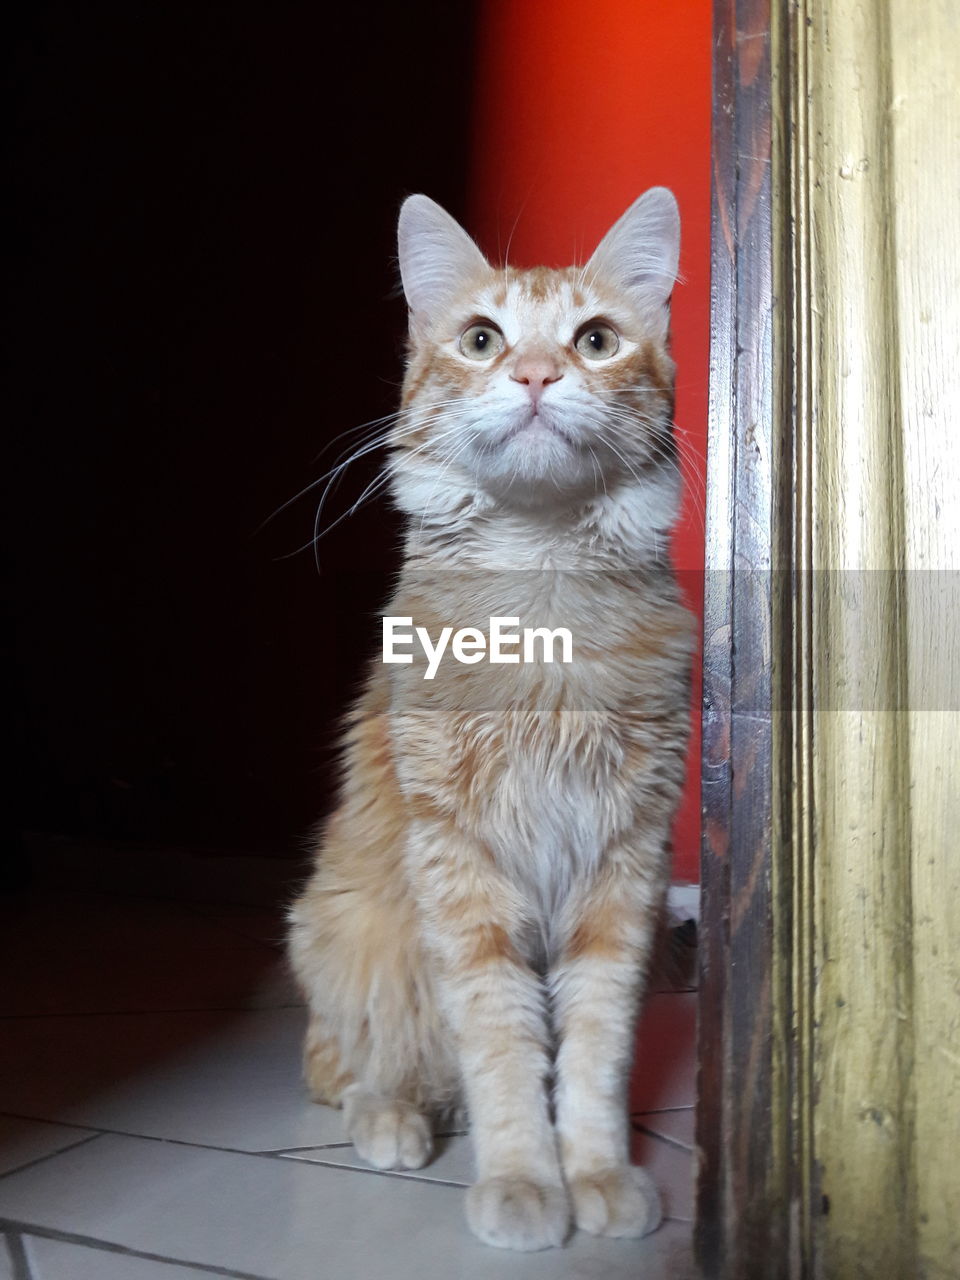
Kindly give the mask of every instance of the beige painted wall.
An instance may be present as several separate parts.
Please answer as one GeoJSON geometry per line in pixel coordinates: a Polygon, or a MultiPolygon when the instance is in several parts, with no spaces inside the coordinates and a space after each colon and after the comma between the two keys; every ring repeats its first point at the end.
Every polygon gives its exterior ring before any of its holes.
{"type": "Polygon", "coordinates": [[[954,0],[809,0],[785,10],[779,26],[787,117],[778,133],[788,190],[780,192],[779,249],[793,308],[781,315],[779,361],[797,394],[790,560],[806,572],[795,585],[791,622],[797,680],[788,754],[793,772],[793,1008],[802,1066],[796,1097],[807,1181],[802,1232],[806,1272],[830,1279],[960,1277],[960,680],[960,92],[960,5],[954,0]]]}

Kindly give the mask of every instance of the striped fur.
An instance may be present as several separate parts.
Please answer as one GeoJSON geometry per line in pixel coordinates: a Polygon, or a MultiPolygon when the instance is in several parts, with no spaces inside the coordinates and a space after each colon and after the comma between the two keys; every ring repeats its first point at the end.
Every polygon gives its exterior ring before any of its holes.
{"type": "Polygon", "coordinates": [[[410,197],[400,217],[400,260],[411,316],[409,360],[390,461],[394,499],[409,516],[404,566],[387,614],[411,617],[434,636],[443,625],[487,630],[491,615],[518,617],[522,626],[569,627],[575,640],[572,664],[464,665],[446,659],[428,683],[422,652],[409,665],[374,665],[345,737],[342,799],[320,838],[314,874],[291,910],[288,948],[310,1009],[304,1071],[315,1098],[345,1108],[348,1130],[360,1154],[379,1167],[418,1167],[430,1159],[430,1121],[461,1104],[469,1111],[478,1173],[466,1205],[472,1229],[488,1243],[525,1249],[561,1244],[573,1223],[593,1232],[639,1236],[660,1221],[656,1192],[645,1173],[629,1168],[625,1100],[635,1014],[667,884],[669,828],[683,785],[693,628],[667,564],[667,538],[680,493],[672,430],[673,368],[667,345],[669,296],[676,270],[676,209],[670,193],[654,190],[631,207],[583,269],[518,271],[492,268],[457,224],[424,197],[410,197]],[[493,359],[469,360],[458,346],[463,330],[479,319],[495,324],[504,342],[493,359]],[[583,325],[598,320],[617,331],[620,349],[607,360],[587,360],[574,345],[583,325]]]}

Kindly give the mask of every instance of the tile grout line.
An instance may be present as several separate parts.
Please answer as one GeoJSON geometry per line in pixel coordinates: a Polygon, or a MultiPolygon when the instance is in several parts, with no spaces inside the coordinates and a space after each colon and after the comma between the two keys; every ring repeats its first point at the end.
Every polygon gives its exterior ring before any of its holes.
{"type": "MultiPolygon", "coordinates": [[[[167,1139],[110,1130],[96,1132],[70,1147],[33,1161],[13,1172],[17,1172],[91,1142],[98,1137],[114,1135],[198,1149],[284,1161],[365,1175],[373,1175],[400,1181],[447,1187],[466,1192],[471,1184],[417,1174],[410,1171],[382,1170],[322,1160],[308,1160],[276,1152],[247,1151],[242,1149],[217,1147],[174,1139],[167,1139]]],[[[127,1254],[176,1265],[190,1265],[214,1274],[234,1277],[238,1280],[268,1280],[249,1273],[234,1272],[191,1261],[152,1254],[88,1237],[76,1236],[50,1228],[0,1218],[0,1230],[13,1228],[32,1235],[82,1244],[108,1251],[127,1254]]],[[[663,1221],[692,1222],[687,1218],[665,1213],[663,1221]]],[[[658,1138],[675,1147],[676,1143],[651,1132],[650,1137],[658,1138]]],[[[28,1272],[22,1276],[15,1273],[14,1280],[32,1280],[28,1272]]],[[[693,1155],[690,1149],[679,1147],[687,1155],[693,1155]]],[[[322,1150],[331,1148],[315,1147],[300,1150],[322,1150]]],[[[353,1146],[346,1142],[338,1146],[353,1146]]]]}
{"type": "Polygon", "coordinates": [[[259,1156],[284,1157],[299,1152],[317,1150],[339,1149],[352,1147],[353,1143],[348,1140],[323,1143],[277,1149],[261,1149],[256,1152],[259,1156]]]}
{"type": "MultiPolygon", "coordinates": [[[[274,1156],[285,1156],[300,1152],[352,1147],[354,1145],[351,1139],[331,1142],[320,1142],[283,1148],[259,1149],[256,1154],[274,1156]]],[[[432,1133],[433,1138],[444,1139],[469,1136],[469,1130],[439,1130],[432,1133]]]]}
{"type": "MultiPolygon", "coordinates": [[[[39,1157],[0,1174],[0,1180],[86,1144],[101,1136],[117,1136],[139,1140],[177,1145],[199,1150],[210,1150],[225,1153],[273,1159],[291,1158],[295,1153],[303,1151],[345,1149],[355,1145],[350,1141],[321,1142],[286,1148],[254,1149],[200,1142],[108,1127],[97,1127],[73,1120],[52,1120],[47,1117],[0,1110],[0,1118],[8,1118],[52,1126],[87,1130],[89,1135],[55,1151],[39,1157]]],[[[646,1115],[675,1114],[693,1107],[679,1107],[631,1113],[629,1117],[630,1127],[693,1155],[694,1148],[648,1127],[639,1122],[639,1117],[646,1115]]],[[[373,1172],[407,1177],[416,1176],[392,1170],[380,1170],[334,1164],[330,1161],[332,1167],[354,1168],[357,1172],[373,1172]]],[[[433,1136],[441,1138],[469,1136],[469,1130],[438,1132],[433,1136]]],[[[427,1182],[443,1180],[422,1178],[427,1182]]],[[[459,1186],[467,1184],[450,1183],[459,1186]]]]}
{"type": "MultiPolygon", "coordinates": [[[[0,1181],[6,1178],[58,1157],[66,1152],[93,1142],[104,1134],[104,1130],[96,1130],[89,1133],[85,1137],[77,1139],[56,1150],[34,1158],[0,1173],[0,1181]]],[[[26,1117],[15,1117],[19,1119],[33,1119],[26,1117]]],[[[8,1113],[0,1113],[1,1116],[8,1113]]],[[[41,1123],[51,1123],[46,1121],[41,1123]]]]}
{"type": "MultiPolygon", "coordinates": [[[[329,1142],[317,1142],[298,1146],[282,1148],[252,1149],[219,1145],[107,1127],[86,1124],[81,1121],[56,1119],[0,1109],[0,1119],[9,1118],[54,1127],[72,1128],[87,1131],[90,1137],[78,1140],[59,1150],[37,1158],[8,1172],[13,1173],[34,1163],[51,1158],[75,1146],[82,1145],[98,1136],[119,1136],[148,1141],[163,1142],[206,1150],[213,1150],[231,1154],[251,1155],[261,1157],[280,1157],[294,1152],[352,1147],[354,1143],[348,1139],[329,1142]]],[[[468,1130],[443,1130],[433,1133],[434,1137],[443,1139],[470,1135],[468,1130]]],[[[0,1178],[8,1175],[0,1173],[0,1178]]]]}
{"type": "Polygon", "coordinates": [[[21,1234],[17,1231],[9,1231],[4,1237],[13,1272],[13,1280],[33,1280],[32,1271],[21,1234]]]}
{"type": "MultiPolygon", "coordinates": [[[[140,1258],[165,1264],[192,1268],[211,1275],[228,1277],[232,1280],[269,1280],[268,1277],[195,1261],[191,1259],[177,1258],[137,1249],[96,1238],[10,1219],[0,1218],[0,1229],[12,1233],[7,1239],[19,1238],[23,1249],[22,1236],[30,1236],[66,1243],[124,1256],[140,1258]]],[[[28,1258],[24,1249],[23,1260],[26,1267],[23,1280],[31,1280],[28,1258]]],[[[20,1276],[15,1274],[15,1280],[21,1280],[20,1276]]]]}
{"type": "Polygon", "coordinates": [[[629,1112],[631,1118],[647,1115],[655,1115],[691,1111],[695,1111],[695,1104],[687,1104],[687,1105],[671,1107],[636,1109],[629,1112]]]}
{"type": "MultiPolygon", "coordinates": [[[[426,1176],[407,1171],[381,1170],[342,1164],[330,1161],[300,1159],[273,1152],[244,1151],[240,1149],[215,1147],[178,1140],[144,1136],[119,1131],[101,1130],[63,1150],[40,1158],[21,1169],[54,1157],[101,1136],[115,1135],[206,1150],[287,1161],[360,1174],[369,1174],[401,1181],[448,1187],[463,1191],[467,1190],[470,1184],[426,1176]]],[[[269,1280],[250,1273],[235,1272],[188,1260],[171,1258],[57,1230],[0,1218],[0,1230],[14,1230],[39,1237],[86,1245],[106,1251],[126,1254],[175,1265],[196,1267],[212,1274],[230,1277],[234,1280],[269,1280]]],[[[691,1222],[688,1218],[665,1214],[664,1221],[691,1222]]],[[[19,1275],[15,1273],[14,1280],[32,1280],[29,1272],[19,1275]]]]}
{"type": "Polygon", "coordinates": [[[692,1158],[694,1152],[693,1148],[670,1136],[651,1129],[643,1125],[634,1123],[631,1126],[635,1132],[641,1133],[683,1152],[692,1158]]]}
{"type": "Polygon", "coordinates": [[[321,1160],[307,1160],[302,1158],[281,1156],[277,1158],[290,1162],[346,1171],[363,1175],[373,1175],[406,1182],[415,1182],[435,1186],[446,1186],[465,1191],[471,1184],[438,1178],[429,1177],[408,1171],[394,1170],[382,1170],[371,1167],[367,1168],[321,1160]]]}
{"type": "MultiPolygon", "coordinates": [[[[0,1181],[6,1178],[58,1157],[105,1136],[116,1136],[189,1148],[199,1150],[304,1164],[365,1174],[372,1174],[433,1185],[440,1185],[466,1189],[470,1184],[416,1174],[412,1171],[384,1170],[340,1163],[328,1160],[309,1160],[292,1153],[300,1151],[345,1149],[354,1145],[349,1142],[341,1142],[286,1149],[252,1150],[137,1133],[132,1131],[103,1128],[96,1129],[81,1123],[52,1122],[43,1118],[8,1112],[0,1112],[0,1117],[5,1116],[23,1120],[92,1130],[87,1137],[0,1174],[0,1181]]],[[[694,1151],[673,1139],[634,1123],[631,1116],[631,1128],[692,1157],[694,1151]]],[[[676,1108],[671,1110],[686,1110],[691,1108],[676,1108]]],[[[436,1136],[466,1136],[460,1134],[436,1136]]]]}
{"type": "MultiPolygon", "coordinates": [[[[210,1151],[290,1163],[307,1164],[359,1173],[367,1173],[436,1185],[444,1185],[465,1188],[468,1184],[423,1176],[407,1171],[366,1168],[329,1161],[303,1159],[274,1151],[265,1151],[223,1146],[107,1128],[95,1128],[79,1123],[72,1123],[69,1127],[93,1130],[89,1137],[59,1151],[51,1153],[10,1172],[17,1173],[35,1164],[56,1158],[80,1146],[86,1145],[98,1137],[115,1136],[163,1144],[180,1146],[195,1150],[210,1151]]],[[[0,1112],[0,1116],[11,1116],[16,1119],[31,1120],[41,1123],[61,1123],[47,1121],[42,1118],[7,1112],[0,1112]]],[[[352,1143],[338,1143],[305,1148],[301,1150],[322,1150],[352,1146],[352,1143]]]]}
{"type": "Polygon", "coordinates": [[[0,1111],[0,1118],[6,1117],[38,1123],[60,1125],[90,1131],[90,1137],[61,1150],[39,1158],[35,1163],[63,1154],[74,1146],[84,1145],[95,1137],[104,1136],[116,1136],[138,1140],[176,1145],[198,1150],[216,1151],[228,1154],[244,1155],[259,1158],[282,1158],[269,1151],[254,1150],[193,1141],[180,1138],[165,1137],[128,1130],[105,1127],[97,1127],[78,1121],[51,1121],[45,1117],[5,1111],[0,1111]]]}

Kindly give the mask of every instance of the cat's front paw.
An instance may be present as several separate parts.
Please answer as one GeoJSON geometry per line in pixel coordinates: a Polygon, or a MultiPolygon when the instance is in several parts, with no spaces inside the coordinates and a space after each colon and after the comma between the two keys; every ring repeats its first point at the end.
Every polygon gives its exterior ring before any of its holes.
{"type": "Polygon", "coordinates": [[[569,1182],[575,1220],[578,1227],[592,1234],[623,1237],[638,1237],[653,1231],[661,1221],[662,1211],[658,1192],[650,1176],[641,1167],[623,1166],[601,1170],[591,1174],[575,1176],[569,1182]]]}
{"type": "Polygon", "coordinates": [[[562,1245],[568,1233],[570,1224],[570,1210],[567,1196],[561,1185],[550,1185],[519,1177],[494,1177],[478,1183],[467,1192],[467,1218],[471,1229],[477,1237],[487,1244],[503,1248],[531,1251],[562,1245]]]}
{"type": "Polygon", "coordinates": [[[432,1140],[428,1123],[425,1117],[408,1104],[392,1101],[364,1100],[348,1113],[349,1119],[348,1131],[358,1154],[376,1169],[418,1169],[427,1164],[432,1154],[432,1140]]]}

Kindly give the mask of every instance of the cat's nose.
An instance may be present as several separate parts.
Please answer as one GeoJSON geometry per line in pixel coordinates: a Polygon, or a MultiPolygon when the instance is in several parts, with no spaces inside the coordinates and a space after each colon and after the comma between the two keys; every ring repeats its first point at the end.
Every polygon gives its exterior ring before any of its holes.
{"type": "Polygon", "coordinates": [[[563,374],[558,362],[546,356],[533,354],[519,358],[509,376],[512,380],[526,386],[532,399],[536,403],[548,385],[560,380],[563,374]]]}

